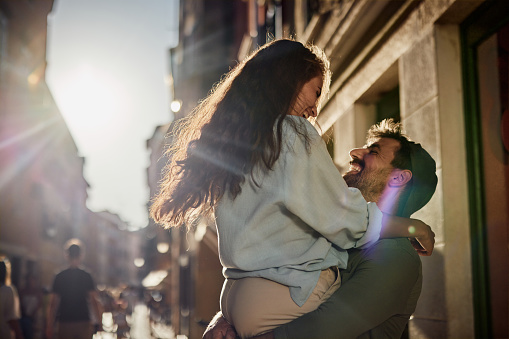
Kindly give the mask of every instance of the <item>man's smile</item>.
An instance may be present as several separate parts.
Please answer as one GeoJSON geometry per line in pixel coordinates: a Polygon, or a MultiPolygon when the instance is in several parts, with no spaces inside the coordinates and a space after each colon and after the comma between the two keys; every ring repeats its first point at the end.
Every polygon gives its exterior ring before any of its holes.
{"type": "Polygon", "coordinates": [[[358,173],[362,171],[363,169],[363,163],[362,165],[360,161],[356,160],[350,162],[350,165],[348,173],[358,173]]]}

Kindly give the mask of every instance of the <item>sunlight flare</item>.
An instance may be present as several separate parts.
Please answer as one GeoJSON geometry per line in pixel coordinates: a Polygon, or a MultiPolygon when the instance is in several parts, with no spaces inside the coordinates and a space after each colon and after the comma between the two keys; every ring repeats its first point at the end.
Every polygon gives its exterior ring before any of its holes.
{"type": "Polygon", "coordinates": [[[123,86],[119,81],[107,73],[102,71],[87,64],[82,64],[81,66],[68,73],[64,79],[61,79],[57,82],[59,87],[55,92],[62,113],[68,123],[70,129],[74,131],[76,136],[82,136],[87,140],[96,140],[99,133],[108,135],[108,130],[120,120],[125,109],[127,97],[123,92],[123,86]]]}

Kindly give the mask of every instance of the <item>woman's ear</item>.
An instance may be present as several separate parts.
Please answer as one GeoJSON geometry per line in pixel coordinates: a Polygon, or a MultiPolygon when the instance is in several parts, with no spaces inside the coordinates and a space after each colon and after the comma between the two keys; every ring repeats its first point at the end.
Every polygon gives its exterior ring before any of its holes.
{"type": "Polygon", "coordinates": [[[412,173],[410,170],[394,169],[391,173],[389,181],[389,186],[392,187],[401,187],[405,185],[410,181],[412,177],[412,173]]]}

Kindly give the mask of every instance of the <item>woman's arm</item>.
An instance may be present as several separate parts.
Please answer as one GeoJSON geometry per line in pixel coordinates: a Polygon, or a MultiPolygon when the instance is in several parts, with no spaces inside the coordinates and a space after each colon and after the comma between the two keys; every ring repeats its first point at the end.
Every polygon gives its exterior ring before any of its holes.
{"type": "Polygon", "coordinates": [[[406,237],[416,240],[411,242],[420,256],[430,256],[433,252],[435,240],[435,235],[429,226],[420,220],[389,215],[384,213],[382,221],[382,229],[380,234],[380,238],[387,238],[406,237]]]}
{"type": "Polygon", "coordinates": [[[284,205],[289,211],[332,243],[342,249],[369,246],[379,239],[383,216],[381,211],[374,202],[367,203],[359,190],[355,188],[349,188],[332,161],[323,140],[310,124],[308,132],[310,138],[309,151],[306,147],[304,140],[293,132],[288,132],[288,141],[292,146],[282,150],[280,162],[282,166],[282,191],[284,195],[284,205]]]}

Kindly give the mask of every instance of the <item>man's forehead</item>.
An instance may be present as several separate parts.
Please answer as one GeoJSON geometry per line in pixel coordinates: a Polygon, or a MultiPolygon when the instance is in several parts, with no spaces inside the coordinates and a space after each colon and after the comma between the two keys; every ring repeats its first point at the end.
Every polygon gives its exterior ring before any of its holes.
{"type": "Polygon", "coordinates": [[[383,152],[392,152],[394,153],[398,151],[401,145],[399,141],[395,139],[391,138],[385,138],[381,137],[383,138],[377,138],[371,139],[365,147],[366,148],[373,149],[375,148],[383,152]]]}

